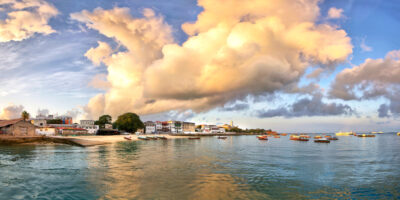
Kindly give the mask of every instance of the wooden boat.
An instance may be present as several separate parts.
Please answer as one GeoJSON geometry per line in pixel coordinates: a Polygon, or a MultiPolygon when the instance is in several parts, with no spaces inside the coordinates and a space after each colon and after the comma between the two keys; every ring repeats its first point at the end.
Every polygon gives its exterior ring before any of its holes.
{"type": "Polygon", "coordinates": [[[145,136],[139,136],[138,139],[141,140],[151,140],[145,136]]]}
{"type": "Polygon", "coordinates": [[[127,140],[132,140],[132,137],[130,136],[125,136],[124,139],[127,140]]]}
{"type": "Polygon", "coordinates": [[[330,140],[326,138],[321,138],[319,139],[315,139],[314,142],[317,143],[330,143],[330,140]]]}
{"type": "Polygon", "coordinates": [[[268,138],[265,134],[264,136],[258,136],[256,137],[260,140],[268,140],[268,138]]]}
{"type": "Polygon", "coordinates": [[[300,136],[300,137],[309,138],[311,137],[308,135],[303,134],[301,135],[300,136]]]}
{"type": "Polygon", "coordinates": [[[279,135],[275,135],[274,138],[280,138],[280,136],[279,135]]]}
{"type": "Polygon", "coordinates": [[[218,136],[218,139],[227,139],[227,136],[218,136]]]}
{"type": "Polygon", "coordinates": [[[400,132],[398,132],[397,135],[400,136],[400,132]]]}
{"type": "Polygon", "coordinates": [[[192,140],[200,139],[200,137],[190,137],[187,139],[192,140]]]}
{"type": "Polygon", "coordinates": [[[336,137],[332,137],[328,138],[328,140],[338,140],[338,138],[336,137]]]}
{"type": "Polygon", "coordinates": [[[296,135],[291,135],[290,138],[290,140],[299,140],[300,136],[296,135]]]}
{"type": "Polygon", "coordinates": [[[167,137],[163,136],[157,136],[157,138],[163,140],[167,140],[167,137]]]}
{"type": "Polygon", "coordinates": [[[348,136],[353,135],[356,133],[352,132],[338,132],[334,134],[337,136],[348,136]]]}
{"type": "Polygon", "coordinates": [[[360,137],[375,137],[375,135],[369,134],[360,134],[356,136],[360,137]]]}
{"type": "Polygon", "coordinates": [[[287,134],[286,133],[282,133],[279,135],[283,136],[287,136],[287,134]]]}
{"type": "Polygon", "coordinates": [[[321,139],[323,137],[319,135],[316,136],[314,136],[314,139],[321,139]]]}
{"type": "Polygon", "coordinates": [[[299,137],[298,141],[308,141],[310,140],[306,137],[299,137]]]}
{"type": "Polygon", "coordinates": [[[327,135],[323,137],[327,138],[331,138],[331,136],[329,135],[327,135]]]}

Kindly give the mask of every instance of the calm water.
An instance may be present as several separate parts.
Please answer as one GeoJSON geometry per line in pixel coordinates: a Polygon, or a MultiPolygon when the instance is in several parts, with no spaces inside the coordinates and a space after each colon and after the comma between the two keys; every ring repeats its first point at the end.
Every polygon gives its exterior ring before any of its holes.
{"type": "Polygon", "coordinates": [[[114,145],[85,148],[66,146],[0,146],[0,199],[150,199],[324,199],[400,199],[400,137],[393,134],[383,134],[373,138],[340,137],[338,141],[333,141],[329,144],[321,144],[309,142],[290,141],[288,136],[278,139],[272,138],[268,141],[259,141],[253,136],[244,136],[230,137],[226,140],[219,140],[213,137],[206,137],[199,140],[180,139],[164,141],[123,142],[114,145]]]}

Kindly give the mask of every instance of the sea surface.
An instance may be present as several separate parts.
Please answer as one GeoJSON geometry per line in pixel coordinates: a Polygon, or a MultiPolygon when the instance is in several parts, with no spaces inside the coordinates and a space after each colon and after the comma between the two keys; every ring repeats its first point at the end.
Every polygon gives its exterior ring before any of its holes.
{"type": "Polygon", "coordinates": [[[311,138],[310,142],[290,141],[288,136],[277,138],[271,138],[267,141],[260,141],[254,136],[236,136],[223,140],[212,137],[203,137],[199,140],[177,139],[164,141],[160,140],[153,141],[122,142],[111,145],[86,148],[57,145],[0,146],[0,200],[21,199],[85,199],[203,199],[207,200],[224,199],[400,199],[400,137],[393,134],[384,133],[373,138],[359,138],[352,136],[339,137],[339,141],[333,141],[329,144],[314,143],[311,138]]]}

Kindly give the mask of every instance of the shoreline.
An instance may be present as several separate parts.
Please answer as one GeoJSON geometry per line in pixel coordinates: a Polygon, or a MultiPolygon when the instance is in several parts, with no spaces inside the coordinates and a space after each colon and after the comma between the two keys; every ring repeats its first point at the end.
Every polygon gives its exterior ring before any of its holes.
{"type": "Polygon", "coordinates": [[[105,145],[111,144],[119,142],[130,141],[139,141],[139,136],[165,136],[168,140],[173,139],[180,139],[192,137],[197,137],[228,136],[254,135],[260,135],[262,134],[248,133],[231,133],[211,134],[200,133],[196,134],[161,134],[135,135],[96,135],[74,136],[0,136],[0,145],[55,145],[59,145],[61,144],[66,145],[86,147],[90,146],[105,145]],[[123,137],[130,136],[132,140],[127,140],[123,137]]]}

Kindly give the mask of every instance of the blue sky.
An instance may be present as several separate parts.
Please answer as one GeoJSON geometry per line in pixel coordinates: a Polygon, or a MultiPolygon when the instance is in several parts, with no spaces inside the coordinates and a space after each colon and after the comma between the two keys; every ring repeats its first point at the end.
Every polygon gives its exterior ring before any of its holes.
{"type": "MultiPolygon", "coordinates": [[[[197,1],[181,0],[166,1],[162,0],[88,1],[89,0],[77,1],[48,0],[58,11],[58,15],[50,18],[48,24],[57,32],[49,34],[36,33],[32,36],[21,41],[12,41],[0,42],[0,110],[10,105],[21,105],[35,116],[37,109],[48,109],[51,113],[64,114],[72,110],[79,110],[80,112],[76,119],[82,118],[86,115],[83,109],[94,96],[105,92],[104,90],[93,88],[89,84],[95,75],[108,73],[106,65],[96,66],[84,55],[88,50],[97,46],[98,41],[108,42],[113,48],[118,46],[114,39],[108,37],[78,21],[71,18],[71,13],[79,13],[83,10],[93,11],[96,7],[108,10],[117,7],[128,7],[133,18],[142,18],[142,9],[151,8],[156,14],[164,17],[165,22],[171,26],[174,40],[180,45],[190,37],[180,28],[183,23],[196,21],[198,14],[205,10],[197,5],[197,1]]],[[[384,58],[388,52],[400,49],[400,39],[398,35],[400,27],[400,6],[397,1],[379,0],[332,0],[319,3],[321,15],[316,23],[328,23],[344,30],[351,39],[353,47],[352,52],[347,61],[339,63],[333,70],[317,79],[307,79],[305,74],[298,83],[301,87],[311,83],[318,84],[323,90],[322,102],[348,105],[354,112],[350,114],[299,114],[295,116],[288,116],[280,115],[268,117],[260,117],[260,111],[275,110],[279,108],[288,108],[290,113],[291,106],[303,98],[311,99],[313,95],[301,93],[289,93],[279,90],[254,97],[250,94],[246,97],[234,98],[221,105],[198,112],[190,111],[179,115],[163,110],[158,114],[142,115],[144,119],[167,119],[174,117],[201,123],[227,123],[232,120],[241,127],[248,128],[271,128],[278,131],[293,132],[303,131],[312,132],[324,131],[329,132],[342,130],[379,131],[398,131],[400,125],[396,112],[392,110],[392,116],[383,118],[378,117],[378,109],[381,104],[389,104],[392,100],[384,96],[371,99],[352,100],[348,101],[338,98],[330,98],[327,94],[336,76],[344,69],[360,65],[368,58],[375,59],[384,58]],[[343,17],[336,19],[326,19],[327,13],[331,7],[343,9],[343,17]],[[233,107],[238,104],[247,105],[236,109],[222,109],[226,107],[233,107]]],[[[0,11],[0,19],[6,19],[8,10],[0,11]]],[[[306,72],[311,73],[310,67],[306,72]]]]}

